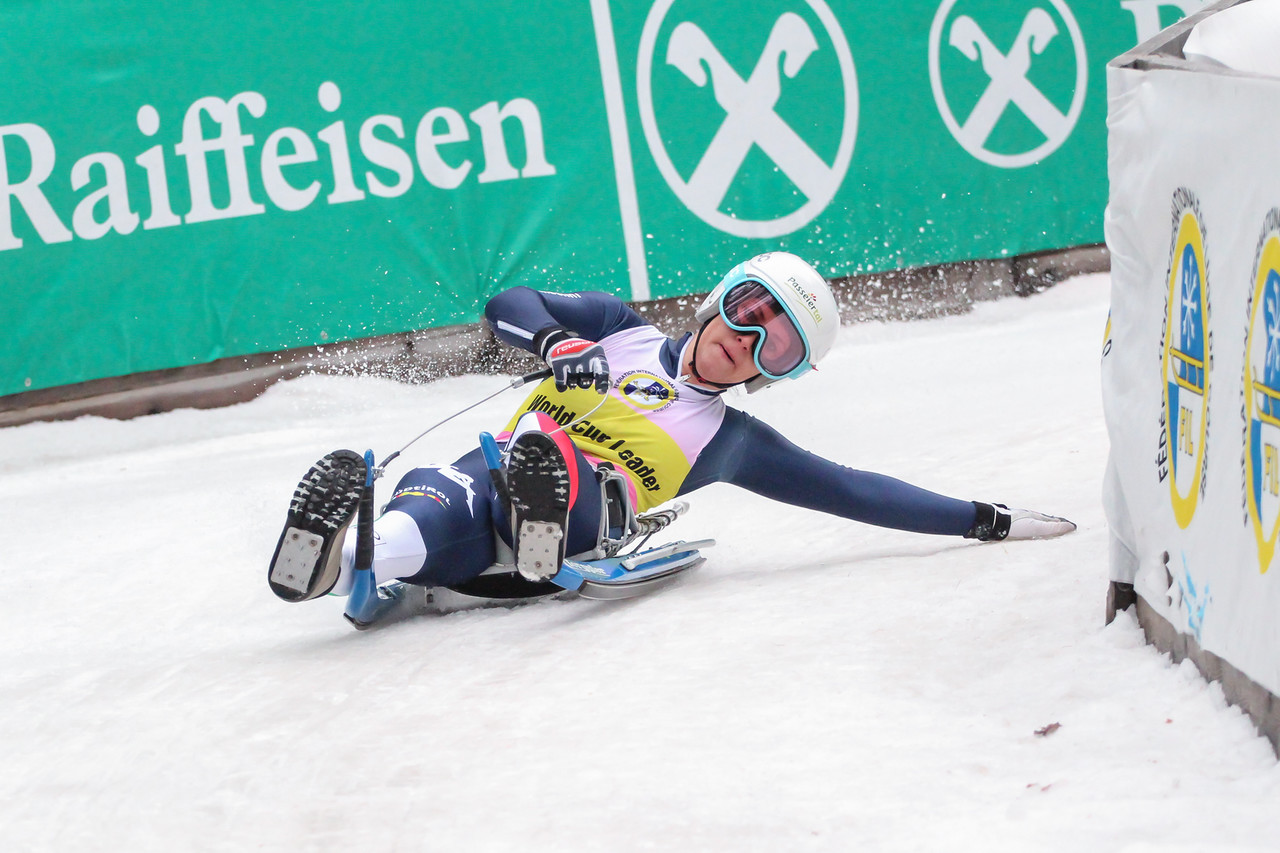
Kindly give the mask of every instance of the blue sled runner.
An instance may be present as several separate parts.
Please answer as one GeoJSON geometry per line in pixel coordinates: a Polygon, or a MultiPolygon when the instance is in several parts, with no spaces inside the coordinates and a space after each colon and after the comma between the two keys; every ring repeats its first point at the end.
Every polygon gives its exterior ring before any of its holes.
{"type": "MultiPolygon", "coordinates": [[[[437,588],[430,589],[396,581],[374,585],[372,571],[357,572],[343,617],[358,629],[363,630],[435,609],[448,610],[447,601],[469,600],[473,602],[517,603],[552,594],[570,592],[586,599],[612,601],[626,599],[656,591],[672,583],[680,573],[699,567],[707,561],[700,550],[714,545],[714,539],[691,541],[677,541],[628,555],[588,560],[566,559],[558,573],[540,589],[530,589],[530,594],[502,593],[488,596],[474,592],[437,588]]],[[[508,583],[520,582],[511,565],[496,565],[480,577],[508,583]]]]}

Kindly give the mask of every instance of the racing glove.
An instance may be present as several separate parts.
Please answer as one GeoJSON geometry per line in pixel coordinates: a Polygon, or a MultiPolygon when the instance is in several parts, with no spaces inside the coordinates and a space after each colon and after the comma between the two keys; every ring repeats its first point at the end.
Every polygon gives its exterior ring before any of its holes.
{"type": "Polygon", "coordinates": [[[552,328],[539,333],[534,338],[540,356],[552,370],[556,388],[562,392],[571,388],[595,388],[596,392],[603,395],[608,391],[610,384],[609,365],[603,348],[600,344],[578,337],[575,333],[563,328],[552,328]]]}
{"type": "Polygon", "coordinates": [[[1074,531],[1077,526],[1067,519],[1028,510],[1008,507],[1003,504],[991,504],[975,501],[976,520],[964,537],[984,541],[991,541],[1053,538],[1074,531]]]}

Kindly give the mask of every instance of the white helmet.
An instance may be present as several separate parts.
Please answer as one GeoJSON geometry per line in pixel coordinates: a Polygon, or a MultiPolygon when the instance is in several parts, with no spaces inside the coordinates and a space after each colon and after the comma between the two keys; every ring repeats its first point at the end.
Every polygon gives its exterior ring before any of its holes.
{"type": "Polygon", "coordinates": [[[797,256],[786,252],[771,252],[759,255],[734,267],[710,293],[695,313],[696,320],[704,325],[718,313],[733,330],[754,332],[760,336],[752,355],[761,374],[745,382],[748,392],[754,392],[782,379],[793,379],[814,368],[833,346],[839,326],[838,306],[827,282],[812,266],[797,256]],[[761,292],[750,285],[762,286],[783,311],[764,323],[758,315],[742,316],[742,306],[752,303],[742,295],[761,292]],[[772,334],[779,339],[773,353],[765,353],[765,340],[772,334]]]}

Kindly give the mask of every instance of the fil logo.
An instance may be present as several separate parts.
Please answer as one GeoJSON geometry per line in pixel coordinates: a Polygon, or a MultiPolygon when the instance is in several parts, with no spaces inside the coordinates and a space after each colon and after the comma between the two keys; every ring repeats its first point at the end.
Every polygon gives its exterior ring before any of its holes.
{"type": "Polygon", "coordinates": [[[1065,0],[944,0],[934,17],[929,40],[929,71],[934,100],[946,127],[961,146],[976,159],[1000,168],[1017,168],[1036,163],[1053,153],[1069,138],[1079,118],[1087,90],[1087,56],[1081,30],[1065,0]]]}
{"type": "Polygon", "coordinates": [[[1173,195],[1173,235],[1168,272],[1162,344],[1163,401],[1157,463],[1160,480],[1168,479],[1174,516],[1179,526],[1185,529],[1191,521],[1206,484],[1209,388],[1212,344],[1209,336],[1208,262],[1205,248],[1205,230],[1197,198],[1188,190],[1180,187],[1173,195]]]}
{"type": "Polygon", "coordinates": [[[1245,446],[1243,478],[1246,513],[1255,534],[1260,571],[1265,573],[1271,565],[1280,532],[1280,208],[1273,208],[1266,216],[1255,254],[1253,288],[1248,314],[1249,318],[1244,365],[1244,386],[1245,446]]]}
{"type": "Polygon", "coordinates": [[[626,401],[637,410],[653,413],[666,410],[676,403],[679,398],[678,392],[672,383],[650,371],[634,370],[622,374],[614,383],[626,401]]]}
{"type": "Polygon", "coordinates": [[[776,237],[796,231],[820,214],[832,201],[848,170],[856,137],[858,106],[856,73],[848,43],[833,13],[823,0],[809,0],[775,17],[757,4],[730,4],[691,0],[659,0],[651,9],[642,32],[637,77],[639,107],[645,139],[661,175],[684,206],[713,228],[740,237],[776,237]]]}

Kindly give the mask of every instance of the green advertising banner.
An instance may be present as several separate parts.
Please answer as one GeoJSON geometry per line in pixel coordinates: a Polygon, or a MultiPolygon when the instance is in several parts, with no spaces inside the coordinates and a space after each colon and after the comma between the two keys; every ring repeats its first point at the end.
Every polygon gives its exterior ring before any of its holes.
{"type": "Polygon", "coordinates": [[[705,291],[738,259],[768,248],[786,248],[814,260],[828,277],[1100,242],[1106,198],[1104,62],[1201,4],[1190,0],[909,0],[891,5],[815,0],[707,0],[411,3],[151,2],[84,4],[52,1],[0,6],[6,97],[0,104],[0,253],[7,333],[0,339],[0,395],[243,355],[469,322],[491,294],[521,283],[548,289],[605,289],[637,301],[705,291]]]}
{"type": "Polygon", "coordinates": [[[632,140],[638,139],[635,168],[651,293],[667,296],[715,274],[725,257],[775,244],[821,262],[824,275],[836,277],[964,259],[995,258],[1102,241],[1102,217],[1106,202],[1105,62],[1202,4],[1133,0],[933,0],[884,4],[742,0],[660,0],[643,17],[615,23],[620,50],[638,57],[631,76],[624,65],[622,89],[634,99],[632,140]]]}

